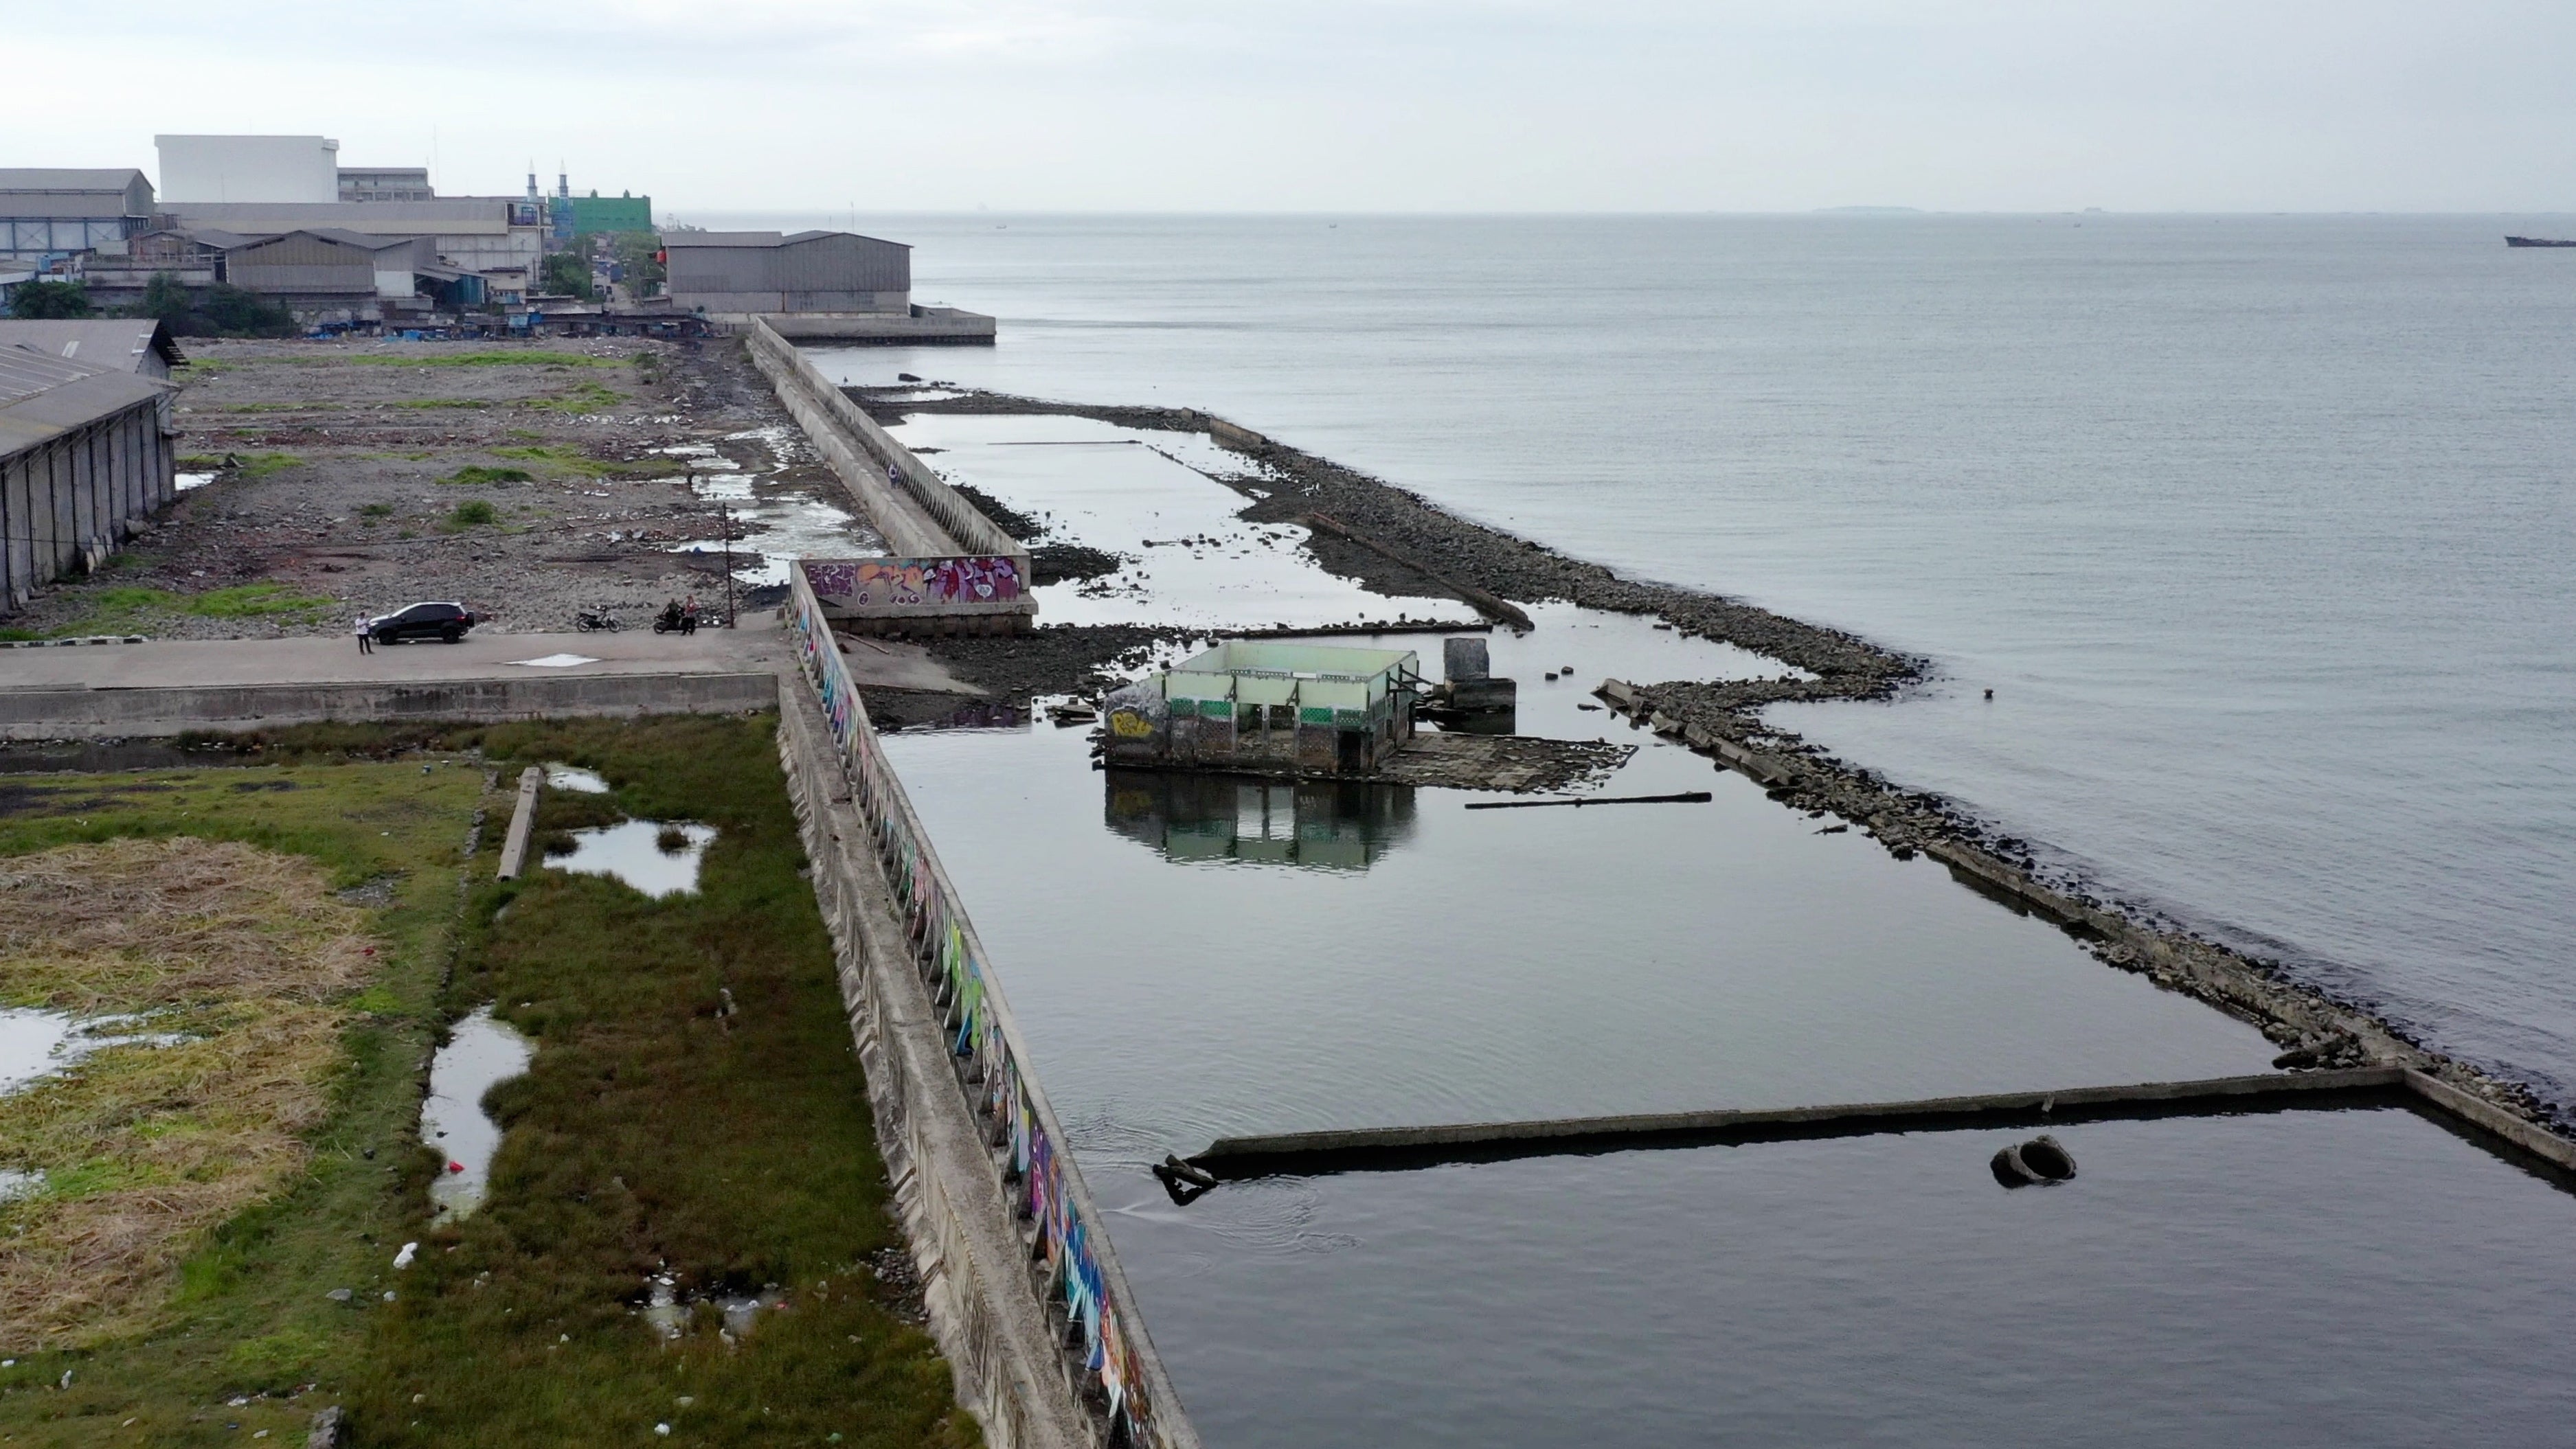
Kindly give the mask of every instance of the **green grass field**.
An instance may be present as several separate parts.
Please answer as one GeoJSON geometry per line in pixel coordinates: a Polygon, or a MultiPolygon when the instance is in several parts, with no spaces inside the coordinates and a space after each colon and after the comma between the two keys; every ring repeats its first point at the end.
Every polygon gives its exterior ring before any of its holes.
{"type": "Polygon", "coordinates": [[[456,730],[343,727],[281,732],[266,740],[265,766],[46,779],[0,816],[0,854],[117,834],[205,833],[308,853],[351,882],[399,874],[399,899],[381,912],[387,964],[351,1037],[345,1082],[307,1182],[229,1224],[187,1263],[166,1321],[142,1336],[0,1368],[0,1435],[32,1444],[241,1443],[262,1427],[290,1440],[324,1402],[349,1408],[352,1444],[518,1446],[612,1443],[938,1445],[980,1442],[907,1298],[878,1284],[870,1259],[899,1244],[885,1178],[767,719],[682,717],[456,730]],[[501,794],[461,901],[455,860],[482,771],[403,749],[478,744],[510,780],[519,764],[553,759],[598,769],[616,789],[609,797],[547,792],[541,835],[630,816],[714,825],[698,892],[654,901],[608,878],[536,868],[518,884],[488,879],[509,796],[501,794]],[[423,1052],[437,1026],[487,1002],[537,1044],[531,1071],[486,1099],[507,1130],[482,1210],[456,1224],[428,1228],[425,1191],[439,1158],[415,1143],[423,1052]],[[654,1273],[669,1273],[692,1310],[681,1337],[668,1341],[637,1312],[654,1273]],[[767,1290],[778,1300],[737,1343],[725,1338],[711,1296],[767,1290]],[[394,1249],[416,1239],[419,1260],[397,1274],[394,1249]]]}

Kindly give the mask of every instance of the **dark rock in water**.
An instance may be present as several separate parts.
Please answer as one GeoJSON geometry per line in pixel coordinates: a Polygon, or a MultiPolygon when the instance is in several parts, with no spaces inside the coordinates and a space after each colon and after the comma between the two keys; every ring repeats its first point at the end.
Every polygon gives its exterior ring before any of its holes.
{"type": "Polygon", "coordinates": [[[2047,1181],[2062,1181],[2072,1179],[2076,1174],[2076,1166],[2073,1158],[2053,1136],[2044,1134],[2018,1148],[2022,1164],[2047,1181]]]}
{"type": "Polygon", "coordinates": [[[1038,585],[1099,577],[1117,572],[1125,563],[1120,555],[1076,544],[1053,543],[1039,545],[1031,549],[1032,582],[1038,585]]]}
{"type": "Polygon", "coordinates": [[[906,372],[898,372],[897,381],[908,383],[920,383],[923,379],[917,375],[906,372]]]}
{"type": "Polygon", "coordinates": [[[2048,1184],[2070,1180],[2077,1174],[2073,1158],[2053,1136],[2044,1134],[2027,1142],[1998,1150],[1990,1160],[1990,1170],[1999,1184],[2008,1188],[2048,1184]]]}

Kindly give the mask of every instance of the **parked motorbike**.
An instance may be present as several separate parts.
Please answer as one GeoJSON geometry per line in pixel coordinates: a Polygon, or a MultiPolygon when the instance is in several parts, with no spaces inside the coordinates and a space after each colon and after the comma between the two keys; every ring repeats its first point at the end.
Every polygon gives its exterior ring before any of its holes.
{"type": "Polygon", "coordinates": [[[617,632],[623,627],[613,615],[604,610],[583,609],[576,612],[576,628],[578,632],[617,632]]]}
{"type": "Polygon", "coordinates": [[[654,620],[651,627],[656,634],[674,633],[693,634],[701,622],[701,616],[696,609],[683,609],[676,605],[668,605],[654,620]]]}

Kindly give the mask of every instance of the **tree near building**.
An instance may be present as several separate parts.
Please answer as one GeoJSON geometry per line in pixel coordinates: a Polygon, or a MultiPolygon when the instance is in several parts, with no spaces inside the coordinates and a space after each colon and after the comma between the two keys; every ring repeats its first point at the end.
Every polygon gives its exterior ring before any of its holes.
{"type": "Polygon", "coordinates": [[[22,285],[16,290],[11,307],[11,316],[23,320],[48,320],[87,318],[97,314],[83,283],[76,282],[34,281],[22,285]]]}
{"type": "Polygon", "coordinates": [[[585,254],[574,252],[556,252],[544,257],[540,271],[540,290],[554,294],[567,294],[586,301],[594,298],[590,261],[585,254]]]}
{"type": "Polygon", "coordinates": [[[660,239],[654,232],[618,232],[613,239],[615,254],[622,268],[623,278],[633,297],[639,300],[660,296],[667,281],[667,269],[659,259],[660,239]]]}

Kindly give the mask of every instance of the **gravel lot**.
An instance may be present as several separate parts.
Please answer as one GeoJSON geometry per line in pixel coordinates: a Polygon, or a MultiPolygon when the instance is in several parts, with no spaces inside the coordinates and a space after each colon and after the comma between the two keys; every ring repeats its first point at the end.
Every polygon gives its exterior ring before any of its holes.
{"type": "MultiPolygon", "coordinates": [[[[816,460],[737,343],[593,339],[532,342],[190,342],[176,405],[184,472],[213,471],[213,481],[186,493],[96,577],[50,589],[7,625],[32,634],[135,632],[158,638],[223,638],[347,632],[352,617],[427,599],[464,600],[504,632],[568,629],[577,606],[606,605],[635,627],[671,596],[722,600],[721,560],[670,553],[673,546],[720,538],[718,504],[690,485],[690,468],[726,472],[736,508],[779,500],[847,504],[839,482],[816,460]]],[[[756,531],[737,524],[735,536],[757,547],[756,531]]]]}

